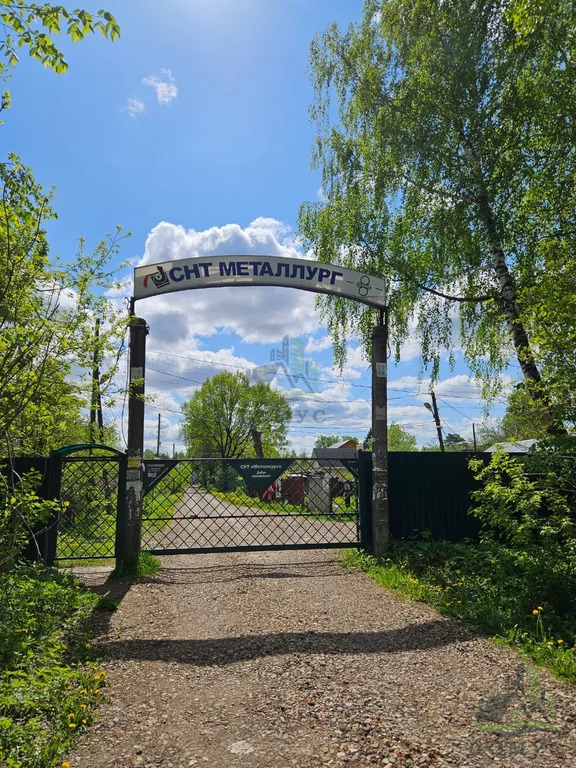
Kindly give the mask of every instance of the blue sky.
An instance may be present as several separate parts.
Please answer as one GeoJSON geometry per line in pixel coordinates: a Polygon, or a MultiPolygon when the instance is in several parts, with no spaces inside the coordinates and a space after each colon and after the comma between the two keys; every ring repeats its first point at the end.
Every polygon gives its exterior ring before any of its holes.
{"type": "MultiPolygon", "coordinates": [[[[60,77],[25,56],[9,84],[13,101],[1,127],[4,152],[13,151],[32,167],[42,185],[56,187],[55,207],[60,218],[48,226],[52,251],[70,260],[80,235],[92,246],[117,224],[133,235],[122,247],[121,258],[141,263],[213,253],[265,253],[301,256],[295,235],[298,207],[303,201],[317,199],[321,181],[309,168],[314,132],[307,113],[313,95],[307,77],[309,44],[314,35],[335,21],[344,26],[360,17],[362,3],[357,0],[165,0],[161,3],[148,0],[83,3],[91,11],[103,5],[117,16],[123,34],[114,44],[98,36],[74,45],[60,41],[71,69],[60,77]]],[[[205,378],[223,370],[249,370],[268,361],[286,334],[303,339],[306,355],[319,366],[319,387],[314,399],[289,391],[295,414],[290,435],[295,448],[309,452],[318,433],[366,435],[370,423],[370,372],[356,340],[350,340],[350,363],[340,378],[332,367],[330,345],[311,293],[273,288],[241,288],[191,292],[140,302],[139,311],[151,324],[148,388],[156,397],[146,410],[147,446],[154,447],[157,413],[161,412],[163,448],[179,445],[178,409],[205,378]]],[[[423,444],[434,440],[436,429],[423,405],[426,386],[418,385],[419,359],[417,342],[413,339],[403,347],[403,362],[390,370],[390,419],[405,425],[423,444]]],[[[446,432],[471,433],[471,423],[482,421],[482,404],[462,362],[452,372],[446,368],[436,389],[446,432]]],[[[120,402],[107,416],[119,420],[122,406],[120,402]]],[[[279,375],[275,385],[287,387],[279,375]]]]}

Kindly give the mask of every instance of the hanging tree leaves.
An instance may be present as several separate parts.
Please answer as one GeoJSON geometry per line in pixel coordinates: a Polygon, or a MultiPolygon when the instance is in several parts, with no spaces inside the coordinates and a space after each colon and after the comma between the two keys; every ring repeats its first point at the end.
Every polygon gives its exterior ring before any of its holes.
{"type": "MultiPolygon", "coordinates": [[[[301,206],[300,231],[319,259],[383,275],[388,280],[392,334],[398,349],[414,323],[421,343],[423,362],[438,376],[440,355],[460,345],[472,371],[483,379],[485,396],[497,389],[499,372],[514,356],[531,395],[546,405],[552,431],[558,430],[565,415],[538,358],[540,346],[533,343],[540,324],[536,310],[546,306],[551,292],[536,283],[551,261],[550,252],[573,261],[575,256],[576,98],[574,60],[576,11],[568,0],[555,0],[545,12],[532,0],[448,0],[366,0],[362,21],[342,32],[335,24],[311,44],[311,73],[316,95],[311,114],[319,130],[313,160],[322,173],[323,202],[301,206]],[[454,321],[459,322],[459,341],[454,334],[454,321]]],[[[367,336],[376,319],[373,311],[338,300],[322,298],[339,361],[344,360],[346,339],[352,329],[367,336]]]]}

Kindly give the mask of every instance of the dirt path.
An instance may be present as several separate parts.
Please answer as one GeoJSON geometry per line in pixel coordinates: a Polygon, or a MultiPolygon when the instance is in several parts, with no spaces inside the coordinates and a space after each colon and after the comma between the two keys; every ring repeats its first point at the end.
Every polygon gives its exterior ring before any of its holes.
{"type": "MultiPolygon", "coordinates": [[[[458,623],[441,618],[429,607],[401,602],[360,573],[343,570],[327,551],[176,556],[163,559],[164,566],[156,578],[131,586],[97,643],[103,653],[109,681],[109,702],[101,707],[100,722],[69,759],[74,768],[125,768],[132,765],[153,768],[187,768],[191,766],[265,768],[333,766],[427,766],[568,768],[576,763],[574,688],[544,679],[545,689],[555,695],[557,733],[523,732],[504,737],[484,733],[472,724],[481,700],[504,692],[506,679],[516,674],[519,660],[515,655],[467,632],[458,623]]],[[[85,574],[89,582],[103,581],[100,574],[85,574]]]]}
{"type": "Polygon", "coordinates": [[[264,502],[260,508],[241,507],[219,498],[197,486],[191,486],[184,494],[175,511],[172,519],[164,529],[153,533],[147,533],[150,523],[154,524],[154,520],[143,519],[143,534],[145,546],[150,549],[181,549],[193,546],[198,549],[215,547],[250,546],[266,544],[273,545],[284,545],[298,543],[316,544],[349,543],[357,541],[357,532],[355,523],[341,522],[335,517],[330,518],[268,512],[264,502]]]}

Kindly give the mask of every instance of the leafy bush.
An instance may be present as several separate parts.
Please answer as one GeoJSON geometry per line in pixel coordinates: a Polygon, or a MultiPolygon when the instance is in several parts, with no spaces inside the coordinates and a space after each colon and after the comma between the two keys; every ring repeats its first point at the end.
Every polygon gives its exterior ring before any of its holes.
{"type": "Polygon", "coordinates": [[[471,467],[477,472],[476,479],[483,483],[483,487],[472,494],[475,506],[471,511],[483,524],[482,537],[484,541],[504,544],[509,551],[508,557],[513,559],[520,583],[528,586],[539,602],[545,602],[552,606],[556,615],[563,617],[576,613],[576,488],[572,476],[574,461],[571,457],[543,456],[526,456],[521,459],[497,452],[488,466],[477,460],[471,460],[471,467]]]}
{"type": "Polygon", "coordinates": [[[53,517],[60,506],[59,502],[45,501],[36,496],[36,491],[40,484],[41,479],[40,472],[32,471],[25,475],[15,483],[9,482],[4,475],[0,475],[0,571],[10,566],[13,560],[20,555],[37,526],[53,517]]]}
{"type": "Polygon", "coordinates": [[[60,763],[64,752],[70,748],[78,732],[92,725],[95,706],[100,698],[106,674],[98,671],[91,659],[92,651],[87,632],[87,620],[98,601],[97,597],[85,589],[71,576],[37,565],[26,564],[14,567],[11,571],[0,574],[0,606],[2,645],[0,649],[0,764],[9,768],[50,768],[60,763]]]}

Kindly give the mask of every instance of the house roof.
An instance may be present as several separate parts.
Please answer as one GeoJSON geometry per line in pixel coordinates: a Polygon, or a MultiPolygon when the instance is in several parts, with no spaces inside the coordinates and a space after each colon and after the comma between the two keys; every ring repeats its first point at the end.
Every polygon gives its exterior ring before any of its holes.
{"type": "Polygon", "coordinates": [[[343,446],[348,446],[350,443],[357,444],[354,440],[345,440],[347,441],[342,441],[336,442],[332,444],[328,447],[329,450],[338,449],[343,449],[343,446]]]}
{"type": "Polygon", "coordinates": [[[529,452],[537,441],[537,439],[528,439],[524,440],[499,442],[488,448],[483,452],[495,452],[499,450],[509,453],[524,453],[529,452]]]}

